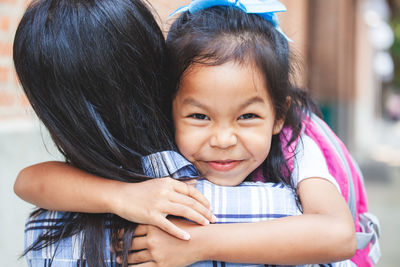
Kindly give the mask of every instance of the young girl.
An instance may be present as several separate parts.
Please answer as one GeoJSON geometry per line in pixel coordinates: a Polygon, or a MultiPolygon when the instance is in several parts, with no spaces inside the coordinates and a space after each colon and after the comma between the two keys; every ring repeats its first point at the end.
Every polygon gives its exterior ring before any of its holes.
{"type": "MultiPolygon", "coordinates": [[[[278,135],[284,125],[292,130],[292,139],[298,138],[302,108],[307,108],[307,102],[291,88],[288,77],[289,69],[287,41],[272,25],[260,17],[246,14],[234,8],[213,8],[191,14],[185,14],[176,22],[169,37],[170,51],[173,59],[179,59],[171,66],[181,81],[178,92],[168,92],[173,99],[173,114],[177,144],[182,154],[190,160],[208,180],[221,185],[236,185],[249,177],[294,185],[298,190],[304,215],[253,224],[250,228],[247,224],[224,225],[211,225],[200,228],[190,226],[193,235],[191,241],[182,241],[186,249],[198,247],[193,256],[170,257],[183,265],[202,260],[209,259],[242,262],[292,264],[333,261],[351,256],[354,250],[354,228],[346,204],[333,184],[334,180],[326,169],[326,164],[318,147],[305,137],[303,141],[305,150],[298,160],[298,177],[307,178],[300,182],[292,181],[282,153],[281,138],[288,139],[283,133],[278,135]],[[219,239],[218,251],[209,246],[197,247],[196,235],[204,231],[219,239]],[[310,161],[317,165],[310,170],[304,168],[310,161]],[[237,253],[244,247],[248,248],[245,253],[237,253]],[[204,247],[209,253],[199,252],[204,247]],[[273,244],[265,240],[274,240],[273,244]],[[254,175],[250,175],[259,167],[254,175]]],[[[143,247],[143,241],[156,233],[155,227],[146,236],[135,240],[142,240],[133,243],[133,250],[147,249],[131,255],[133,263],[154,260],[158,265],[157,253],[152,253],[155,246],[143,247]]],[[[35,177],[40,166],[35,166],[20,175],[35,177]]],[[[55,166],[52,175],[70,167],[55,166]]],[[[101,181],[87,175],[96,186],[100,188],[101,181]]],[[[43,184],[49,188],[61,188],[49,185],[43,184]]],[[[79,192],[71,192],[82,198],[79,192]]],[[[156,236],[164,235],[160,231],[156,236]]],[[[86,187],[90,182],[84,181],[86,187]]],[[[88,207],[77,207],[81,210],[88,207]]],[[[184,227],[184,222],[178,222],[184,227]]]]}
{"type": "Polygon", "coordinates": [[[190,226],[192,240],[188,243],[171,238],[154,227],[139,227],[137,235],[147,235],[133,242],[132,249],[144,249],[148,252],[133,253],[130,262],[135,263],[154,260],[157,265],[176,266],[188,252],[189,258],[199,260],[203,259],[226,260],[234,262],[293,264],[318,262],[310,257],[321,257],[320,262],[324,262],[329,252],[321,248],[325,247],[337,252],[340,246],[345,245],[350,252],[354,247],[353,228],[344,203],[327,168],[320,150],[308,136],[302,134],[303,151],[296,155],[297,167],[291,175],[287,171],[281,142],[298,138],[302,118],[310,111],[309,100],[300,92],[294,90],[289,81],[289,51],[287,41],[274,24],[266,22],[265,16],[247,14],[237,7],[209,7],[210,1],[194,1],[188,12],[183,13],[172,26],[167,39],[167,46],[173,62],[171,68],[180,84],[168,94],[172,96],[176,143],[181,153],[198,168],[207,179],[217,184],[228,185],[237,185],[258,167],[251,177],[257,179],[261,173],[262,179],[293,185],[298,191],[304,215],[279,219],[247,226],[231,225],[212,225],[201,227],[190,226]],[[326,234],[327,229],[336,229],[335,237],[341,236],[338,240],[326,234]],[[257,243],[257,238],[271,241],[257,243]],[[350,242],[336,243],[339,239],[346,240],[350,242]],[[281,131],[282,126],[291,131],[281,131]],[[200,2],[206,2],[202,10],[200,2]]]}

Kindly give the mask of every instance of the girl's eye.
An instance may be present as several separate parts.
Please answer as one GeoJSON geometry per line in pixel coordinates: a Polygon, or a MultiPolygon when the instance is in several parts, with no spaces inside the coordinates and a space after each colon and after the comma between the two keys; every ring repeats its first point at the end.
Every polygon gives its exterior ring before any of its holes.
{"type": "Polygon", "coordinates": [[[209,117],[207,115],[196,113],[197,114],[193,114],[189,115],[189,117],[199,120],[209,120],[209,117]]]}
{"type": "Polygon", "coordinates": [[[240,120],[244,120],[258,118],[259,116],[255,114],[251,113],[249,113],[241,115],[238,119],[240,120]]]}

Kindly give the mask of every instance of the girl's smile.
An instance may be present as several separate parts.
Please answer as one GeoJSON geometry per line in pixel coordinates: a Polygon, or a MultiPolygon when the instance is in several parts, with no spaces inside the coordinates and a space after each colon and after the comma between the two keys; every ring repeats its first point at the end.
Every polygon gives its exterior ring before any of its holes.
{"type": "Polygon", "coordinates": [[[210,167],[216,170],[217,171],[227,171],[231,170],[241,163],[243,161],[239,160],[227,160],[223,161],[211,161],[205,162],[210,165],[210,167]]]}
{"type": "Polygon", "coordinates": [[[202,175],[215,184],[233,186],[242,183],[250,173],[262,164],[268,155],[270,148],[272,135],[280,132],[283,122],[275,120],[275,113],[263,78],[257,68],[249,64],[236,64],[232,62],[217,66],[208,66],[197,64],[190,66],[182,77],[181,84],[173,103],[173,113],[176,141],[180,152],[195,165],[202,175]]]}

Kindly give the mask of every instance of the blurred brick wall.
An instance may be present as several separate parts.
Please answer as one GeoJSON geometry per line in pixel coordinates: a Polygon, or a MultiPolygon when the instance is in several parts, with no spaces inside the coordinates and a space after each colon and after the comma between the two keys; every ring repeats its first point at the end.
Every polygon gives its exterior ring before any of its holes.
{"type": "MultiPolygon", "coordinates": [[[[30,1],[31,0],[0,0],[0,124],[17,121],[18,120],[31,119],[27,114],[32,114],[29,104],[20,86],[15,73],[12,57],[12,48],[15,32],[21,17],[30,1]]],[[[182,5],[189,2],[188,0],[150,0],[151,3],[160,15],[161,20],[165,21],[169,13],[182,5]]],[[[163,27],[164,29],[169,27],[163,27]]]]}
{"type": "Polygon", "coordinates": [[[22,118],[26,116],[26,109],[29,105],[21,90],[16,77],[13,65],[12,56],[12,45],[15,32],[20,19],[27,5],[31,1],[23,0],[0,0],[0,123],[11,120],[22,118]]]}

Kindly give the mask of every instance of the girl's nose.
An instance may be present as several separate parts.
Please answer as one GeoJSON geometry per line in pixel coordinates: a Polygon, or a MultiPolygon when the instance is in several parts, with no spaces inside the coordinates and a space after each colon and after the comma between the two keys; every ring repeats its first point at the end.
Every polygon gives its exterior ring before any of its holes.
{"type": "Polygon", "coordinates": [[[210,141],[210,146],[212,147],[216,147],[221,149],[225,149],[235,145],[237,144],[237,137],[235,133],[231,128],[226,129],[222,129],[220,128],[218,129],[217,129],[216,133],[211,136],[210,141]]]}

